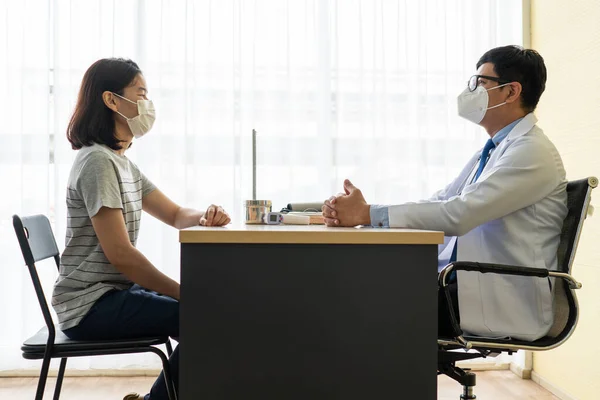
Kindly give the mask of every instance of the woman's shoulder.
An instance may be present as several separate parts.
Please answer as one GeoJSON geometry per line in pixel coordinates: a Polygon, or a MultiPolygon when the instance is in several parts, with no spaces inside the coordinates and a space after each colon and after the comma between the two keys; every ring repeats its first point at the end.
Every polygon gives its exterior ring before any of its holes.
{"type": "Polygon", "coordinates": [[[120,163],[127,163],[128,160],[124,157],[118,155],[106,146],[99,144],[94,144],[90,146],[84,146],[79,150],[74,163],[85,164],[102,164],[106,165],[110,164],[117,165],[120,163]]]}
{"type": "Polygon", "coordinates": [[[85,146],[80,149],[74,161],[73,169],[79,173],[92,171],[92,173],[108,168],[114,168],[118,166],[117,161],[115,159],[116,155],[110,150],[101,145],[96,144],[89,146],[85,146]]]}

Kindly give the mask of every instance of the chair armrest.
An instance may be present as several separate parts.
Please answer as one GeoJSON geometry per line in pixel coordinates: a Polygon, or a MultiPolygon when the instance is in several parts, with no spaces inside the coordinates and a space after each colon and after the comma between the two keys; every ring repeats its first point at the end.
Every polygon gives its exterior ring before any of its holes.
{"type": "Polygon", "coordinates": [[[448,307],[450,320],[453,329],[455,334],[455,338],[467,349],[471,347],[469,342],[464,339],[462,330],[460,327],[451,299],[449,288],[448,288],[451,272],[460,270],[467,271],[474,271],[482,273],[491,273],[507,275],[528,276],[533,276],[543,278],[550,276],[550,271],[544,268],[535,268],[495,264],[461,261],[451,263],[444,267],[438,276],[439,290],[443,290],[448,307]]]}
{"type": "Polygon", "coordinates": [[[453,307],[448,286],[449,284],[448,280],[452,272],[460,270],[509,275],[526,276],[545,278],[551,277],[564,280],[571,289],[579,289],[583,286],[569,274],[550,270],[543,268],[536,268],[496,264],[461,261],[451,263],[444,267],[438,276],[439,290],[443,290],[448,307],[452,326],[455,333],[455,338],[467,349],[471,349],[471,343],[466,340],[463,336],[463,332],[457,321],[456,312],[453,307]]]}
{"type": "Polygon", "coordinates": [[[447,266],[443,268],[439,275],[439,283],[442,288],[448,285],[447,279],[452,271],[456,271],[460,270],[467,271],[473,271],[483,273],[492,273],[506,275],[529,276],[544,278],[550,277],[550,271],[545,268],[536,268],[517,266],[483,263],[475,262],[461,261],[448,264],[447,266]]]}
{"type": "Polygon", "coordinates": [[[570,275],[565,273],[560,272],[550,271],[548,276],[555,278],[559,278],[565,281],[567,281],[566,282],[570,289],[581,289],[583,285],[570,275]]]}

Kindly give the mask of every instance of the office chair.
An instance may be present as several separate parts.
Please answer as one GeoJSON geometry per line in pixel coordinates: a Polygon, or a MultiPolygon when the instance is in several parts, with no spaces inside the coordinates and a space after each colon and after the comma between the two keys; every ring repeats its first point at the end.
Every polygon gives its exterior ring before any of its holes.
{"type": "Polygon", "coordinates": [[[171,378],[168,360],[165,354],[155,346],[165,344],[169,355],[173,352],[168,337],[153,337],[117,340],[87,341],[71,340],[59,329],[55,327],[37,272],[35,263],[53,257],[58,269],[60,264],[60,256],[49,221],[45,215],[38,215],[21,218],[14,214],[13,224],[25,262],[28,268],[46,325],[35,334],[24,342],[21,348],[25,359],[36,360],[43,359],[35,400],[41,400],[43,396],[51,358],[61,358],[53,400],[59,399],[64,374],[68,357],[94,356],[150,352],[157,354],[161,358],[169,399],[176,400],[175,388],[171,378]]]}
{"type": "Polygon", "coordinates": [[[563,224],[557,253],[558,263],[558,271],[550,271],[544,268],[537,268],[479,263],[475,262],[456,262],[448,264],[439,274],[439,290],[444,292],[454,332],[454,338],[438,338],[438,374],[444,374],[461,384],[463,388],[460,400],[476,400],[473,390],[476,383],[476,375],[467,369],[461,369],[454,364],[458,361],[489,356],[494,357],[503,352],[510,354],[519,350],[541,351],[556,348],[566,341],[573,333],[578,321],[578,304],[575,291],[583,286],[571,276],[571,270],[584,221],[588,213],[591,197],[591,191],[598,186],[598,178],[592,177],[567,183],[567,202],[568,212],[563,224]],[[555,278],[553,311],[554,315],[554,323],[547,335],[533,342],[510,339],[491,339],[465,335],[457,322],[456,313],[453,307],[448,287],[451,273],[458,270],[546,278],[550,277],[555,278]],[[455,349],[475,350],[469,353],[450,351],[455,349]]]}

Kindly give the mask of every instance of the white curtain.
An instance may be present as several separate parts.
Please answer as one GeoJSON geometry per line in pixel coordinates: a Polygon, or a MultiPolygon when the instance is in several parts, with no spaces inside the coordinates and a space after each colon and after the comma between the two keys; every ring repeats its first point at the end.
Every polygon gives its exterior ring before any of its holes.
{"type": "MultiPolygon", "coordinates": [[[[66,216],[65,187],[74,154],[64,135],[84,71],[98,58],[118,56],[134,59],[143,70],[158,113],[154,131],[135,143],[127,155],[169,196],[178,203],[203,209],[211,203],[222,204],[238,223],[243,215],[242,201],[251,197],[251,130],[258,130],[258,198],[273,200],[275,211],[293,201],[318,201],[340,191],[343,178],[351,178],[371,203],[400,203],[428,196],[455,176],[471,154],[485,142],[485,132],[456,116],[456,97],[474,72],[477,59],[492,46],[522,43],[522,5],[520,0],[215,0],[211,1],[175,0],[0,0],[0,371],[39,367],[39,362],[22,361],[19,344],[44,323],[12,229],[11,215],[44,213],[50,217],[60,249],[64,246],[66,216]]],[[[173,277],[179,278],[178,232],[144,216],[138,247],[155,265],[173,277]]],[[[71,360],[70,367],[91,368],[158,367],[155,356],[126,356],[71,360]]],[[[57,273],[52,263],[38,265],[49,297],[57,273]]]]}

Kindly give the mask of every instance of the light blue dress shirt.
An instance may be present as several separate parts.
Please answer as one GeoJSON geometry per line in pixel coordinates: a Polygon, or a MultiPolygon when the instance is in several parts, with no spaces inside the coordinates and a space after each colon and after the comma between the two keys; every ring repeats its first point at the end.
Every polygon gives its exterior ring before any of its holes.
{"type": "MultiPolygon", "coordinates": [[[[384,228],[389,228],[389,212],[388,210],[389,206],[385,205],[371,205],[370,210],[371,226],[375,227],[384,228]]],[[[492,140],[496,147],[510,132],[523,118],[519,118],[503,128],[495,134],[492,140]]]]}

